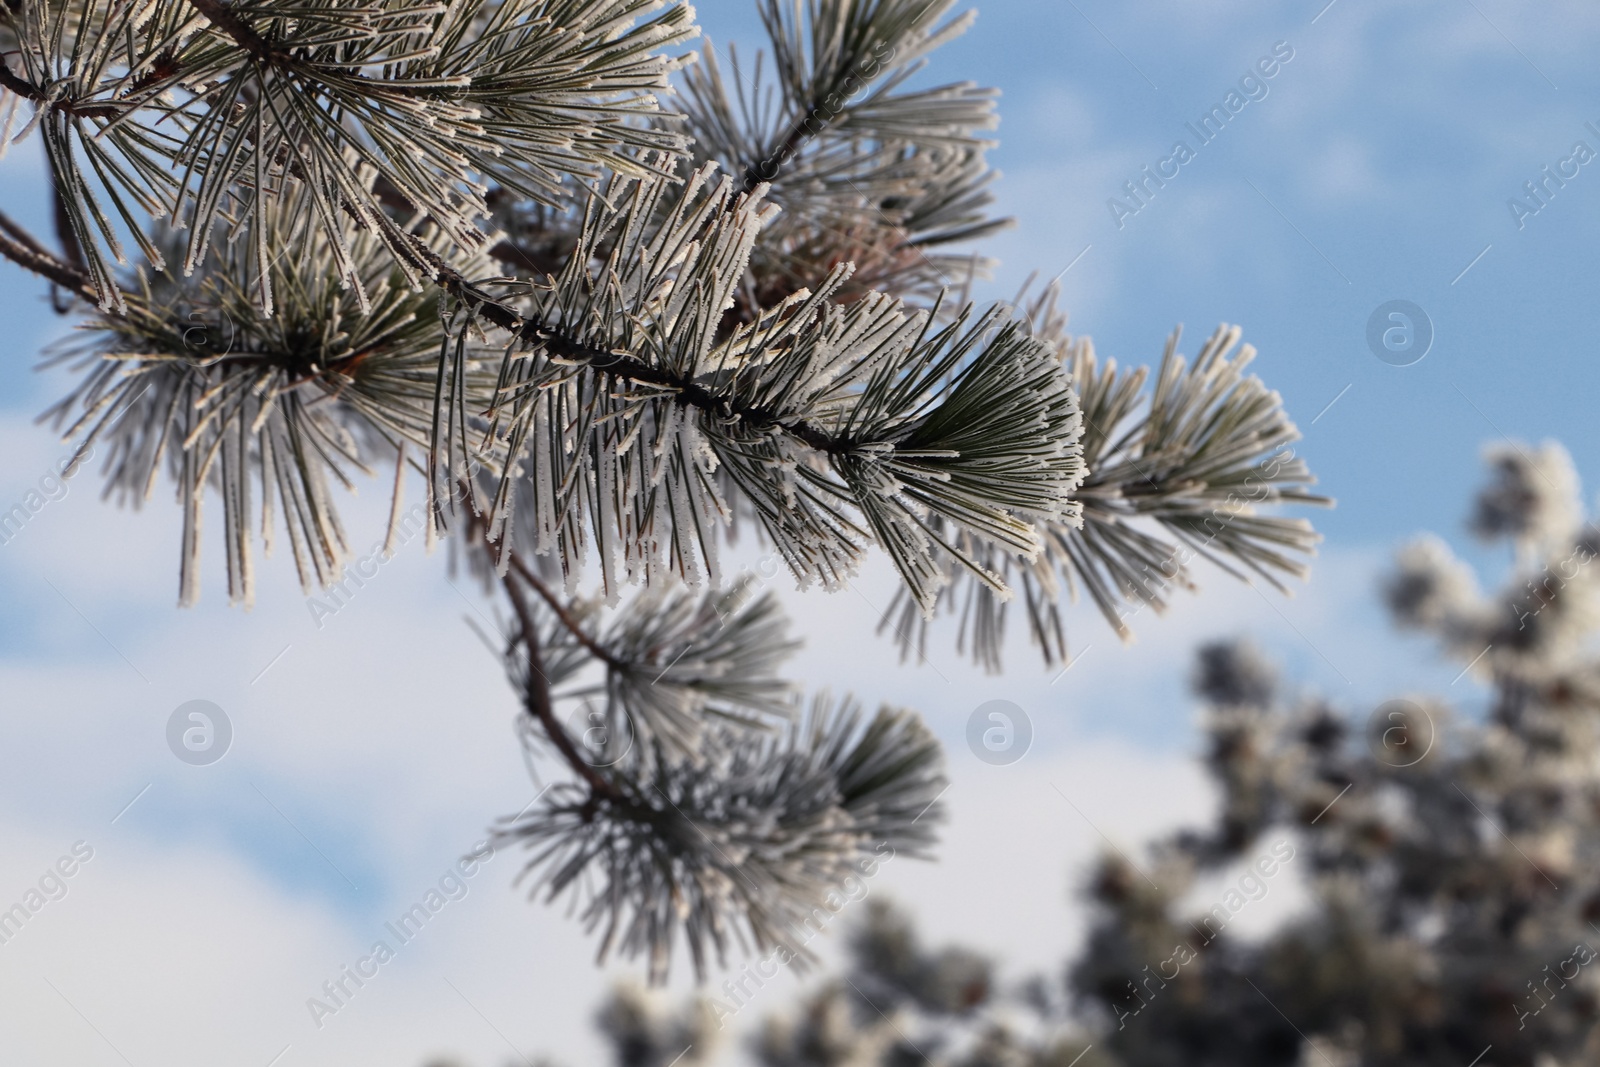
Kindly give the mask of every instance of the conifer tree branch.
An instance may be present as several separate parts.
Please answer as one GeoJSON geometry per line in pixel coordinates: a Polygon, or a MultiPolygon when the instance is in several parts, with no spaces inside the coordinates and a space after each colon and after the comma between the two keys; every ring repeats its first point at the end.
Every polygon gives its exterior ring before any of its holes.
{"type": "Polygon", "coordinates": [[[619,800],[623,798],[618,788],[582,757],[573,741],[555,715],[548,679],[544,671],[536,622],[531,608],[514,578],[508,575],[501,581],[518,620],[529,671],[523,703],[529,714],[537,721],[547,737],[575,773],[589,786],[592,797],[619,800]]]}
{"type": "Polygon", "coordinates": [[[53,96],[41,87],[12,71],[4,58],[0,56],[0,87],[5,89],[37,105],[78,117],[96,119],[112,119],[123,113],[124,108],[118,105],[96,104],[84,104],[66,95],[53,96]]]}
{"type": "MultiPolygon", "coordinates": [[[[1085,417],[1089,365],[1000,305],[977,308],[947,278],[979,273],[976,258],[923,251],[991,233],[988,151],[997,92],[965,83],[910,89],[925,56],[968,25],[949,0],[759,0],[779,81],[735,102],[708,55],[694,70],[676,49],[699,33],[684,0],[56,0],[0,3],[17,67],[0,66],[7,113],[26,103],[56,186],[57,238],[47,244],[0,214],[0,256],[91,303],[71,359],[82,380],[46,417],[106,454],[106,493],[135,506],[167,481],[184,509],[180,602],[198,599],[202,513],[220,509],[230,599],[252,601],[255,545],[286,544],[306,592],[340,583],[353,557],[334,493],[393,466],[388,544],[449,522],[480,576],[495,566],[515,620],[499,650],[518,702],[518,733],[560,780],[500,834],[533,849],[529,867],[552,899],[568,893],[606,949],[648,953],[657,979],[681,940],[700,966],[734,942],[805,950],[793,932],[878,843],[918,856],[931,845],[945,783],[937,740],[913,713],[817,696],[807,712],[780,666],[795,646],[775,595],[747,574],[725,582],[719,547],[751,524],[801,586],[844,587],[870,551],[882,551],[903,579],[908,608],[927,618],[955,585],[985,614],[1019,592],[1040,619],[1081,571],[1092,596],[1139,597],[1137,568],[1166,544],[1128,534],[1123,519],[1166,525],[1177,540],[1215,535],[1218,551],[1259,569],[1287,569],[1309,533],[1246,514],[1229,495],[1284,435],[1276,399],[1239,383],[1224,351],[1164,369],[1148,406],[1085,417]],[[409,469],[427,477],[427,504],[401,505],[409,469]],[[682,70],[685,110],[664,113],[659,96],[682,70]],[[1139,489],[1122,466],[1150,469],[1160,492],[1139,489]],[[125,270],[130,235],[152,269],[125,270]],[[594,566],[601,597],[579,589],[594,566]]],[[[1304,479],[1288,456],[1263,475],[1279,501],[1304,479]]]]}
{"type": "MultiPolygon", "coordinates": [[[[490,182],[528,200],[555,206],[567,200],[569,178],[595,178],[607,170],[635,171],[638,150],[680,153],[683,136],[645,117],[658,111],[656,95],[681,61],[662,51],[696,33],[688,6],[620,0],[465,0],[448,4],[335,4],[325,9],[288,0],[149,0],[85,0],[43,13],[35,4],[5,19],[17,42],[17,67],[0,70],[0,85],[35,103],[35,121],[54,179],[68,194],[71,221],[102,309],[122,311],[113,263],[125,261],[115,218],[128,227],[158,270],[164,259],[142,235],[145,217],[168,217],[191,237],[181,252],[186,276],[211,252],[214,223],[226,217],[231,241],[256,230],[265,203],[290,176],[314,190],[310,221],[333,241],[347,211],[369,226],[382,209],[372,179],[381,175],[443,231],[458,258],[478,249],[490,182]]],[[[344,282],[357,284],[354,263],[338,257],[344,282]]],[[[274,299],[266,283],[258,299],[270,315],[274,299]]],[[[294,238],[303,248],[310,225],[294,238]]]]}
{"type": "Polygon", "coordinates": [[[43,245],[22,227],[3,213],[0,213],[0,254],[22,267],[72,292],[92,301],[95,297],[93,288],[84,274],[46,251],[43,245]]]}
{"type": "Polygon", "coordinates": [[[576,619],[549,587],[519,558],[513,555],[511,559],[511,568],[544,600],[558,620],[595,659],[614,669],[625,669],[628,665],[589,634],[580,621],[576,619]]]}
{"type": "Polygon", "coordinates": [[[760,158],[749,163],[744,170],[742,189],[743,193],[751,193],[764,182],[770,182],[776,178],[783,163],[804,144],[808,137],[816,135],[822,127],[815,130],[810,128],[822,106],[822,101],[813,101],[809,106],[802,109],[800,116],[777,147],[762,154],[760,158]],[[770,164],[771,173],[764,173],[770,164]]]}
{"type": "MultiPolygon", "coordinates": [[[[558,278],[486,291],[420,250],[429,275],[463,307],[440,365],[443,380],[468,369],[464,346],[476,317],[511,331],[493,398],[480,412],[485,443],[506,451],[506,464],[490,512],[495,542],[581,562],[591,534],[605,552],[600,561],[608,591],[662,569],[717,582],[717,530],[744,514],[760,524],[799,581],[839,588],[873,544],[884,548],[924,609],[955,568],[981,569],[949,531],[1031,555],[1039,547],[1038,519],[1075,522],[1079,424],[1069,378],[1046,346],[1029,338],[1006,307],[965,308],[946,318],[875,292],[856,300],[834,299],[852,271],[845,263],[723,338],[717,335],[761,232],[778,211],[708,163],[683,180],[618,175],[588,205],[575,249],[558,278]],[[518,495],[535,503],[518,512],[518,495]]],[[[473,421],[457,393],[434,417],[464,427],[473,421]]],[[[430,464],[436,477],[465,452],[453,443],[451,460],[430,464]]]]}
{"type": "Polygon", "coordinates": [[[432,282],[471,311],[523,341],[538,346],[563,359],[590,364],[597,371],[621,380],[672,390],[679,402],[719,418],[734,417],[756,429],[782,431],[820,452],[839,456],[850,452],[856,446],[851,437],[831,434],[805,421],[786,418],[773,409],[747,403],[737,397],[720,397],[695,381],[651,365],[629,354],[602,350],[585,344],[533,318],[524,318],[514,307],[499,301],[471,284],[434,252],[421,250],[432,270],[432,282]]]}
{"type": "MultiPolygon", "coordinates": [[[[546,327],[535,319],[526,319],[511,306],[496,300],[472,285],[438,255],[416,242],[414,246],[433,271],[433,284],[488,321],[523,340],[537,343],[563,358],[592,364],[597,370],[623,380],[673,390],[681,402],[721,418],[736,417],[755,428],[781,430],[818,451],[831,454],[847,454],[854,445],[848,437],[832,435],[803,421],[786,420],[772,410],[717,396],[703,386],[625,354],[593,348],[546,327]]],[[[95,295],[85,275],[49,254],[17,224],[0,212],[0,231],[19,237],[15,241],[0,234],[0,255],[52,282],[92,299],[95,295]]],[[[258,357],[247,352],[231,352],[219,362],[249,362],[258,357]]]]}
{"type": "Polygon", "coordinates": [[[909,91],[905,85],[932,52],[970,25],[970,15],[945,19],[955,0],[887,0],[869,5],[840,0],[795,5],[783,0],[760,0],[761,17],[770,39],[773,78],[766,78],[763,52],[749,71],[731,45],[726,54],[734,77],[725,80],[715,50],[707,49],[683,78],[684,93],[677,107],[693,140],[694,159],[724,163],[746,194],[769,182],[768,198],[785,209],[751,256],[750,274],[726,325],[748,322],[755,312],[808,285],[818,263],[851,261],[858,267],[845,296],[881,291],[926,305],[958,277],[987,275],[992,263],[981,256],[937,252],[940,246],[975,240],[1011,225],[1009,220],[990,218],[992,170],[985,161],[997,93],[962,82],[909,91]]]}
{"type": "Polygon", "coordinates": [[[6,62],[0,61],[0,85],[17,95],[36,102],[43,101],[46,95],[38,86],[12,72],[6,62]]]}
{"type": "Polygon", "coordinates": [[[32,251],[50,258],[55,258],[38,238],[4,213],[0,213],[0,231],[4,231],[32,251]]]}
{"type": "MultiPolygon", "coordinates": [[[[306,67],[307,74],[329,73],[327,68],[302,63],[293,53],[275,47],[242,16],[221,0],[185,0],[188,4],[205,16],[213,25],[263,64],[295,68],[306,67]]],[[[436,85],[414,85],[398,80],[375,80],[353,70],[341,70],[338,74],[357,85],[370,85],[372,89],[394,94],[444,98],[454,90],[436,85]]]]}
{"type": "Polygon", "coordinates": [[[280,59],[280,54],[250,26],[248,22],[220,0],[188,0],[189,4],[203,15],[218,29],[225,33],[239,45],[263,62],[272,63],[280,59]]]}

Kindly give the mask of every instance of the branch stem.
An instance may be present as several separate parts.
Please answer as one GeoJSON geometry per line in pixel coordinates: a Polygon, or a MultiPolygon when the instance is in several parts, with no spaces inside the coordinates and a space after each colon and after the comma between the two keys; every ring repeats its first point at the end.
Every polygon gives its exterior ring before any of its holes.
{"type": "Polygon", "coordinates": [[[562,624],[594,658],[614,669],[621,670],[628,666],[589,634],[548,586],[520,559],[511,555],[511,566],[524,581],[539,594],[562,624]]]}
{"type": "Polygon", "coordinates": [[[199,12],[218,29],[229,36],[240,46],[260,60],[270,63],[277,59],[277,53],[270,44],[226,4],[218,0],[189,0],[189,4],[199,12]]]}
{"type": "Polygon", "coordinates": [[[515,579],[508,575],[502,581],[520,625],[523,644],[527,652],[529,672],[525,697],[525,707],[573,771],[588,785],[593,796],[616,800],[624,799],[617,787],[584,759],[569,735],[555,715],[548,679],[544,673],[537,625],[532,610],[515,579]]]}
{"type": "Polygon", "coordinates": [[[622,380],[671,390],[677,401],[721,418],[732,417],[759,430],[774,430],[793,437],[814,449],[834,456],[854,451],[858,443],[849,438],[834,435],[806,421],[788,418],[773,410],[715,394],[697,382],[652,365],[626,353],[607,351],[582,344],[552,329],[536,319],[525,319],[514,309],[478,290],[429,249],[417,248],[434,284],[489,322],[546,351],[570,361],[588,363],[594,370],[622,380]]]}
{"type": "Polygon", "coordinates": [[[82,118],[114,119],[127,110],[127,104],[83,104],[69,97],[63,96],[54,99],[41,87],[12,71],[4,57],[0,55],[0,87],[41,106],[48,105],[51,109],[82,118]]]}
{"type": "Polygon", "coordinates": [[[46,251],[43,245],[26,230],[4,213],[0,213],[0,255],[73,293],[94,302],[96,294],[86,275],[46,251]]]}
{"type": "MultiPolygon", "coordinates": [[[[851,452],[858,444],[850,438],[834,435],[806,421],[786,418],[774,410],[717,395],[700,384],[626,354],[586,346],[553,330],[535,319],[524,319],[514,308],[499,302],[471,285],[439,256],[413,241],[412,245],[434,285],[493,324],[560,357],[589,364],[595,370],[619,379],[670,390],[677,401],[720,418],[735,418],[756,429],[777,431],[793,437],[811,448],[833,456],[851,452]]],[[[19,241],[4,237],[27,233],[0,212],[0,255],[70,290],[97,299],[87,276],[45,252],[37,241],[25,236],[19,241]]]]}

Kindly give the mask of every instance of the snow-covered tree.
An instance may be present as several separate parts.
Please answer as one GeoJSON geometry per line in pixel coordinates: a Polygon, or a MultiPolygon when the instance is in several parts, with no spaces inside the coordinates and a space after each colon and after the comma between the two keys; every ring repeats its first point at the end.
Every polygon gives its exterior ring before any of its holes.
{"type": "Polygon", "coordinates": [[[1267,1065],[1326,1062],[1363,1067],[1431,1067],[1475,1060],[1511,1067],[1561,1067],[1594,1062],[1600,1048],[1600,829],[1600,585],[1594,565],[1600,534],[1584,516],[1572,463],[1561,447],[1502,444],[1487,453],[1492,477],[1476,499],[1468,525],[1481,539],[1513,546],[1515,560],[1498,591],[1481,593],[1472,571],[1434,537],[1404,547],[1382,592],[1398,626],[1421,631],[1489,691],[1486,706],[1458,708],[1427,692],[1403,694],[1355,720],[1318,699],[1292,699],[1246,646],[1216,645],[1204,652],[1196,689],[1209,708],[1209,763],[1224,798],[1217,827],[1163,844],[1159,894],[1117,862],[1104,863],[1095,883],[1102,919],[1072,977],[1075,991],[1116,1022],[1104,1045],[1123,1065],[1267,1065]],[[1308,911],[1258,945],[1222,931],[1225,918],[1188,914],[1176,901],[1192,872],[1237,868],[1281,840],[1301,855],[1294,862],[1311,890],[1308,911]],[[1146,988],[1146,964],[1158,967],[1182,944],[1193,960],[1146,988]]]}
{"type": "MultiPolygon", "coordinates": [[[[1345,707],[1289,690],[1260,651],[1240,640],[1206,645],[1197,658],[1193,688],[1204,709],[1205,762],[1218,788],[1216,819],[1157,840],[1139,860],[1109,852],[1079,884],[1093,912],[1087,941],[1059,977],[1031,979],[1014,988],[995,978],[997,963],[960,948],[931,952],[920,946],[908,919],[874,899],[856,928],[843,970],[757,1030],[750,1050],[765,1067],[830,1067],[933,1063],[964,1067],[1445,1067],[1580,1067],[1600,1056],[1600,530],[1581,508],[1573,465],[1561,446],[1504,444],[1487,453],[1491,477],[1474,502],[1468,527],[1488,543],[1510,545],[1512,563],[1495,593],[1481,593],[1472,570],[1434,536],[1403,546],[1380,590],[1398,626],[1423,633],[1485,691],[1459,708],[1428,692],[1403,693],[1373,709],[1345,707]],[[1300,904],[1275,929],[1242,936],[1238,915],[1291,883],[1300,885],[1300,904]]],[[[610,1027],[618,1067],[650,1067],[610,1027]]],[[[713,986],[698,1011],[719,1019],[720,990],[713,986]]]]}
{"type": "Polygon", "coordinates": [[[702,47],[690,7],[670,0],[10,0],[0,6],[5,140],[38,143],[52,183],[53,239],[0,215],[0,256],[44,279],[80,329],[48,358],[76,369],[77,385],[50,413],[69,442],[103,454],[107,493],[136,507],[165,485],[183,510],[179,600],[200,596],[204,511],[218,508],[229,599],[256,598],[255,551],[285,544],[308,591],[338,580],[351,554],[335,486],[392,477],[391,545],[409,492],[425,494],[429,544],[445,534],[514,619],[504,661],[525,710],[525,742],[563,762],[569,776],[498,832],[530,847],[534,891],[571,899],[606,951],[645,955],[657,980],[682,944],[699,970],[734,947],[803,949],[792,927],[823,891],[881,844],[915,856],[931,847],[942,780],[939,746],[914,713],[798,693],[779,671],[790,642],[774,602],[720,562],[727,539],[748,529],[800,586],[840,587],[877,546],[901,576],[904,652],[919,649],[935,616],[957,614],[963,648],[997,669],[1008,602],[1016,598],[1047,661],[1067,654],[1060,604],[1081,589],[1115,625],[1187,584],[1197,556],[1275,583],[1301,572],[1315,535],[1273,505],[1317,502],[1278,396],[1245,372],[1253,352],[1226,326],[1186,360],[1174,335],[1155,372],[1122,369],[1067,333],[1051,287],[1011,307],[976,307],[965,295],[988,266],[969,246],[995,229],[986,156],[997,94],[965,83],[928,84],[929,55],[969,25],[950,0],[759,0],[769,47],[752,63],[702,47]]]}

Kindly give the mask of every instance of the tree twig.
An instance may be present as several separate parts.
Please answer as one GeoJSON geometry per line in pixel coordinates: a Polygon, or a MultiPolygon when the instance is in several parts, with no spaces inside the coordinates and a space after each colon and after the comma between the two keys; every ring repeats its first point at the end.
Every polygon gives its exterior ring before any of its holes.
{"type": "Polygon", "coordinates": [[[733,417],[757,429],[776,430],[792,436],[815,450],[834,455],[849,453],[857,446],[851,438],[834,435],[804,420],[788,418],[771,409],[717,395],[691,379],[684,378],[625,353],[607,351],[577,342],[536,319],[525,319],[519,312],[474,287],[435,253],[413,241],[418,265],[429,271],[431,281],[464,306],[476,312],[492,324],[565,359],[589,364],[594,370],[627,381],[671,390],[676,401],[722,418],[733,417]]]}
{"type": "Polygon", "coordinates": [[[219,30],[231,37],[238,45],[264,62],[273,63],[278,57],[277,51],[242,18],[219,0],[189,0],[189,4],[199,12],[219,30]]]}
{"type": "Polygon", "coordinates": [[[520,559],[513,554],[511,558],[511,566],[543,599],[562,624],[594,658],[617,670],[625,669],[628,665],[587,633],[580,622],[574,618],[553,591],[520,559]]]}
{"type": "Polygon", "coordinates": [[[619,789],[584,758],[555,715],[548,680],[544,673],[537,627],[533,613],[515,579],[509,574],[502,581],[519,622],[528,659],[529,672],[524,706],[540,725],[547,737],[569,765],[589,787],[593,796],[616,800],[624,799],[619,789]]]}
{"type": "Polygon", "coordinates": [[[86,275],[47,252],[42,244],[22,227],[3,213],[0,213],[0,255],[72,292],[83,296],[92,301],[96,299],[96,294],[86,275]]]}
{"type": "Polygon", "coordinates": [[[60,96],[53,99],[45,89],[11,70],[5,56],[0,56],[0,87],[39,105],[47,105],[52,109],[83,118],[98,118],[113,119],[122,114],[131,105],[126,101],[103,104],[84,104],[70,97],[60,96]]]}
{"type": "Polygon", "coordinates": [[[808,126],[822,109],[821,104],[814,104],[802,110],[800,115],[778,147],[747,166],[743,175],[742,188],[745,193],[753,192],[759,184],[772,181],[778,176],[778,168],[812,136],[818,135],[829,125],[825,121],[814,131],[808,126]],[[771,174],[764,173],[764,169],[769,163],[773,164],[773,170],[771,174]]]}
{"type": "Polygon", "coordinates": [[[367,77],[354,68],[343,68],[307,60],[286,49],[277,46],[259,33],[246,19],[221,0],[188,0],[189,4],[216,27],[263,64],[283,68],[292,68],[295,73],[320,81],[327,75],[336,72],[373,93],[388,93],[405,96],[440,97],[453,92],[432,84],[419,86],[410,84],[403,80],[382,80],[367,77]]]}

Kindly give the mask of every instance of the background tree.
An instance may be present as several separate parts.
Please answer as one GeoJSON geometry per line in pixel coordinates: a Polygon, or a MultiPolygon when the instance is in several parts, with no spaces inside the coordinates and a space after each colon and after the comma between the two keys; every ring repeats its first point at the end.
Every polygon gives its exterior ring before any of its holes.
{"type": "MultiPolygon", "coordinates": [[[[1561,446],[1508,444],[1488,449],[1489,481],[1474,501],[1468,527],[1488,543],[1510,545],[1514,560],[1496,593],[1480,593],[1473,573],[1436,537],[1402,547],[1380,590],[1399,627],[1420,631],[1487,687],[1487,701],[1460,709],[1418,692],[1368,711],[1287,693],[1269,662],[1245,642],[1220,642],[1200,649],[1193,686],[1205,709],[1205,762],[1219,789],[1216,819],[1156,841],[1140,863],[1108,853],[1082,884],[1094,914],[1085,947],[1059,978],[1003,987],[979,956],[955,948],[936,955],[919,947],[908,920],[874,899],[855,928],[843,972],[761,1027],[750,1050],[767,1067],[922,1063],[1129,1067],[1437,1067],[1475,1063],[1523,1067],[1577,1067],[1600,1055],[1600,799],[1600,584],[1595,568],[1600,532],[1584,515],[1571,462],[1561,446]],[[1299,908],[1266,936],[1242,937],[1234,919],[1269,894],[1291,893],[1291,881],[1305,890],[1299,908]]],[[[618,1067],[644,1067],[612,1031],[618,1067]]]]}
{"type": "Polygon", "coordinates": [[[1600,982],[1593,964],[1600,941],[1600,884],[1595,874],[1600,845],[1600,713],[1595,636],[1600,590],[1592,565],[1600,540],[1579,504],[1577,479],[1564,449],[1510,444],[1489,449],[1490,481],[1475,500],[1469,526],[1481,539],[1513,545],[1516,561],[1497,593],[1485,595],[1441,540],[1425,538],[1402,549],[1382,593],[1399,626],[1423,632],[1490,689],[1486,708],[1456,709],[1420,693],[1381,705],[1362,729],[1317,700],[1287,700],[1259,661],[1239,646],[1214,646],[1204,652],[1196,688],[1209,709],[1209,764],[1223,793],[1221,818],[1209,833],[1180,835],[1160,848],[1160,894],[1115,862],[1104,863],[1095,883],[1102,918],[1071,978],[1076,993],[1107,1016],[1131,1013],[1104,1041],[1124,1064],[1285,1064],[1315,1060],[1375,1067],[1482,1061],[1511,1067],[1592,1062],[1600,1048],[1600,982]],[[1178,900],[1190,872],[1239,868],[1280,837],[1292,840],[1311,893],[1307,912],[1259,944],[1240,943],[1178,900]],[[1168,958],[1177,944],[1190,944],[1196,958],[1170,982],[1144,989],[1145,966],[1168,958]]]}
{"type": "Polygon", "coordinates": [[[1122,371],[1067,334],[1050,287],[1015,310],[972,305],[964,294],[984,265],[963,246],[1004,224],[988,215],[994,93],[964,84],[924,85],[927,56],[968,24],[948,0],[762,0],[771,58],[746,67],[687,50],[696,32],[688,6],[654,0],[328,0],[15,0],[0,9],[8,133],[39,139],[54,187],[56,248],[0,214],[0,255],[47,280],[82,329],[53,357],[80,377],[50,416],[79,449],[104,448],[107,492],[137,507],[166,476],[184,513],[179,600],[199,597],[205,508],[220,498],[229,598],[249,604],[256,594],[254,549],[286,540],[307,591],[339,580],[351,553],[332,487],[393,469],[392,546],[407,490],[426,493],[429,543],[440,536],[505,599],[505,668],[526,710],[523,741],[564,769],[532,808],[500,824],[501,841],[527,844],[533,892],[569,899],[607,951],[644,955],[658,980],[681,944],[698,970],[736,947],[806,954],[795,924],[879,846],[918,856],[931,847],[943,782],[938,745],[914,713],[797,693],[778,671],[790,643],[773,601],[720,563],[724,539],[746,527],[798,584],[839,588],[877,545],[902,577],[902,647],[919,648],[933,615],[959,612],[963,647],[997,670],[1007,601],[1018,595],[1047,662],[1067,654],[1058,602],[1081,586],[1112,622],[1186,584],[1196,555],[1275,581],[1301,572],[1315,539],[1307,524],[1259,509],[1317,501],[1278,396],[1244,373],[1253,351],[1225,326],[1188,362],[1173,337],[1155,373],[1122,371]]]}

